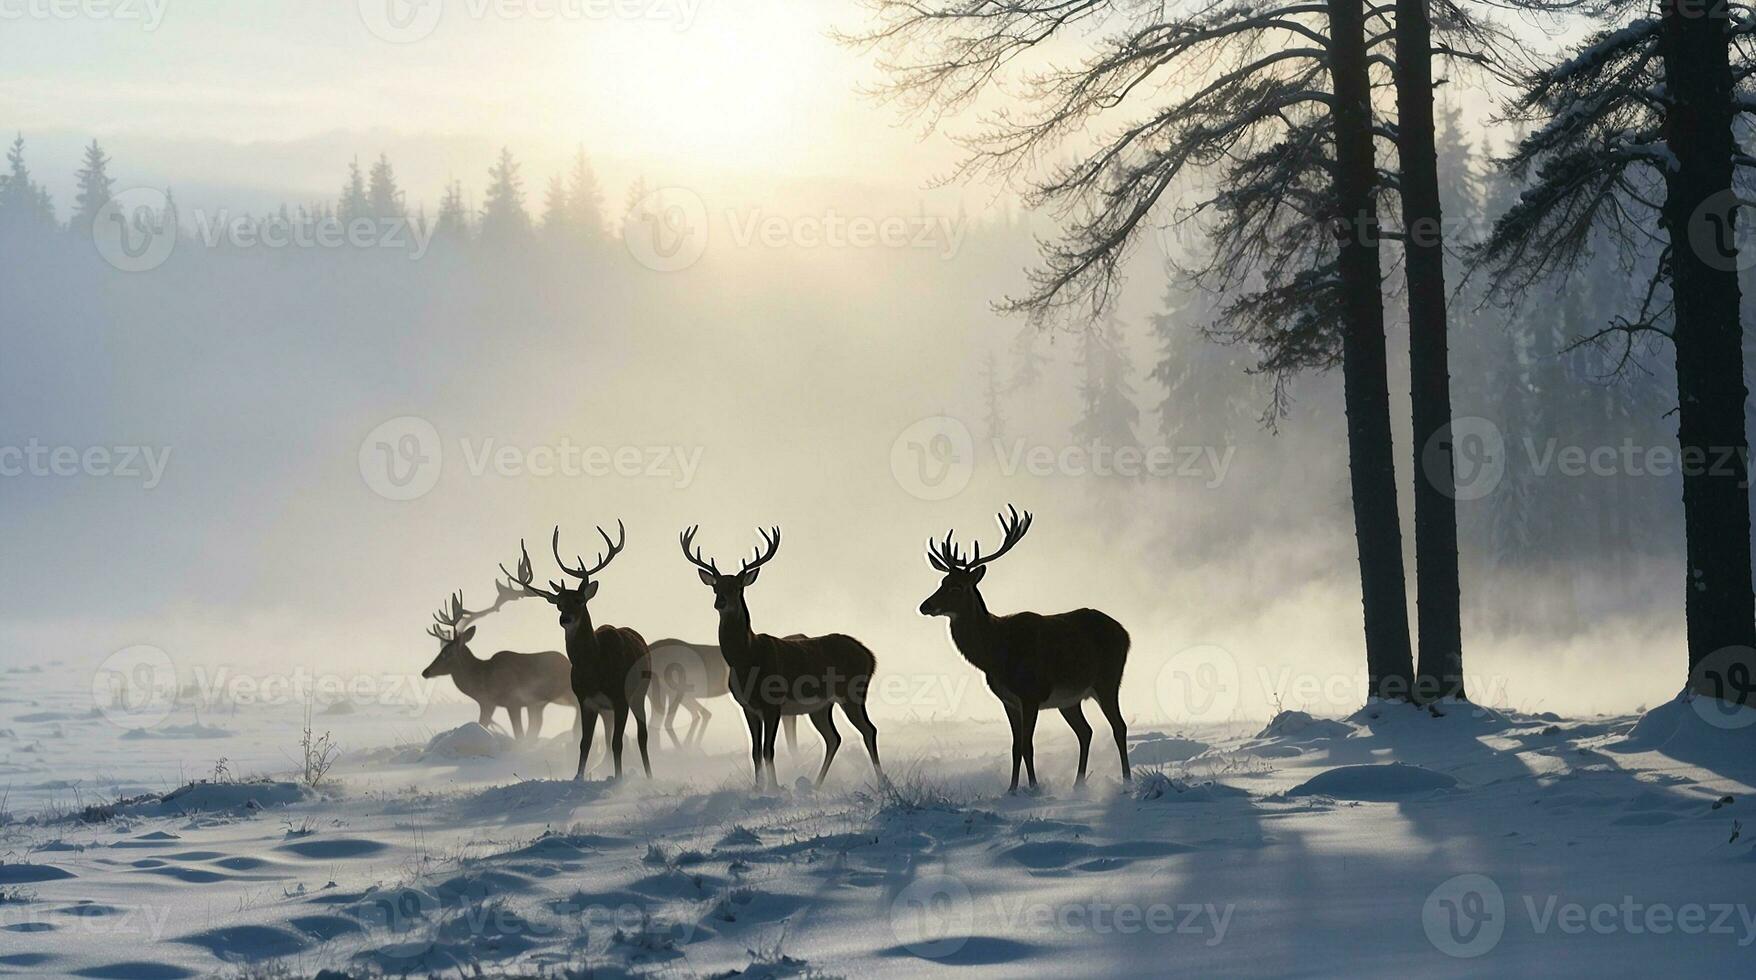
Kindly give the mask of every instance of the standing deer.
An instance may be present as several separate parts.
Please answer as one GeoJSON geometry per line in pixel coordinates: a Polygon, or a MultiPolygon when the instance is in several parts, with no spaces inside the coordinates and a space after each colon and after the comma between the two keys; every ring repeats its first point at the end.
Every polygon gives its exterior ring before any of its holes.
{"type": "Polygon", "coordinates": [[[546,706],[553,702],[578,708],[572,689],[568,659],[559,652],[520,653],[502,650],[486,660],[478,659],[468,647],[476,632],[474,621],[498,610],[508,602],[523,598],[522,592],[496,580],[498,596],[493,605],[481,610],[465,610],[461,592],[454,593],[434,616],[435,624],[427,631],[442,643],[439,654],[421,675],[428,679],[449,675],[462,693],[477,702],[480,710],[479,723],[485,728],[491,723],[496,708],[506,708],[515,739],[539,738],[546,706]],[[521,710],[529,712],[528,728],[521,719],[521,710]]]}
{"type": "Polygon", "coordinates": [[[575,780],[583,781],[597,719],[583,720],[586,710],[602,718],[609,737],[616,779],[621,778],[623,737],[628,716],[632,711],[636,725],[637,742],[645,775],[651,778],[645,705],[651,675],[645,640],[633,629],[606,625],[593,628],[588,601],[597,594],[599,583],[590,578],[603,570],[625,546],[625,527],[618,521],[619,537],[614,543],[601,527],[597,529],[609,549],[589,568],[576,556],[577,567],[569,567],[560,555],[558,525],[552,537],[552,550],[560,569],[580,582],[571,590],[562,582],[550,581],[548,592],[532,584],[534,573],[523,539],[516,573],[500,569],[527,594],[544,598],[558,609],[570,668],[571,687],[582,711],[582,723],[579,760],[575,780]]]}
{"type": "Polygon", "coordinates": [[[1113,730],[1124,782],[1131,779],[1126,740],[1126,724],[1119,709],[1119,689],[1131,640],[1124,628],[1105,613],[1087,608],[1051,615],[1024,612],[1001,616],[991,614],[977,588],[989,563],[1004,555],[1027,533],[1033,517],[1008,505],[1008,514],[997,515],[1005,538],[998,550],[984,558],[978,541],[969,560],[964,559],[948,531],[943,542],[928,541],[928,561],[945,576],[937,590],[919,605],[922,615],[948,617],[952,640],[965,659],[984,673],[988,685],[1003,703],[1013,732],[1011,792],[1017,792],[1021,760],[1028,774],[1031,788],[1036,788],[1033,743],[1037,713],[1046,708],[1059,709],[1079,740],[1078,784],[1085,781],[1092,728],[1084,717],[1081,702],[1094,698],[1113,730]]]}
{"type": "MultiPolygon", "coordinates": [[[[676,748],[699,744],[713,713],[700,702],[730,694],[729,671],[720,646],[690,643],[679,639],[666,638],[649,643],[649,652],[653,681],[649,689],[653,721],[660,723],[676,748]],[[680,740],[674,729],[674,720],[679,707],[688,710],[691,716],[689,727],[680,740]]],[[[796,753],[796,716],[786,715],[781,719],[789,752],[796,753]]]]}
{"type": "Polygon", "coordinates": [[[774,765],[775,735],[783,716],[808,714],[825,740],[825,756],[815,784],[820,786],[841,743],[832,711],[838,703],[850,722],[860,731],[875,770],[882,777],[877,747],[877,731],[866,710],[866,700],[876,658],[860,641],[842,634],[809,637],[798,635],[782,638],[753,632],[744,591],[757,580],[760,567],[774,558],[780,543],[780,528],[759,531],[764,543],[736,574],[720,574],[714,561],[702,559],[700,547],[690,552],[697,525],[679,534],[683,554],[697,569],[702,582],[712,588],[720,615],[719,640],[729,671],[731,694],[744,709],[752,741],[752,756],[757,790],[764,788],[764,766],[770,783],[779,788],[774,765]]]}

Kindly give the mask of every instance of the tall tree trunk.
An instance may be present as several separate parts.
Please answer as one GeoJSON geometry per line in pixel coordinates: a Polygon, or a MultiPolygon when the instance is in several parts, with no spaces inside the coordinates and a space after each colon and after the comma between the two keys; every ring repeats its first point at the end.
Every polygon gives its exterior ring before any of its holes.
{"type": "Polygon", "coordinates": [[[1671,101],[1664,133],[1677,164],[1667,171],[1663,220],[1671,245],[1675,343],[1686,540],[1686,629],[1693,690],[1735,700],[1749,698],[1756,649],[1756,601],[1753,597],[1742,340],[1736,244],[1732,234],[1736,213],[1733,191],[1734,119],[1726,0],[1665,0],[1660,35],[1667,91],[1671,101]]]}
{"type": "Polygon", "coordinates": [[[1412,685],[1412,663],[1388,394],[1386,347],[1375,201],[1377,178],[1371,123],[1370,91],[1362,0],[1329,0],[1335,158],[1334,186],[1338,210],[1339,266],[1344,305],[1343,369],[1352,498],[1360,568],[1370,695],[1384,698],[1408,698],[1412,685]]]}
{"type": "Polygon", "coordinates": [[[1408,295],[1414,464],[1414,515],[1417,623],[1419,661],[1414,695],[1417,702],[1465,694],[1462,667],[1459,573],[1448,358],[1447,311],[1441,202],[1436,159],[1431,34],[1427,0],[1395,0],[1397,127],[1408,295]]]}

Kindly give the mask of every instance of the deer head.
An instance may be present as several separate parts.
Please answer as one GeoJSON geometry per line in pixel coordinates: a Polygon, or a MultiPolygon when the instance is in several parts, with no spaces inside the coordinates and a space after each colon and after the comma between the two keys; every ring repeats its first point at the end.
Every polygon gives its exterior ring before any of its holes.
{"type": "Polygon", "coordinates": [[[733,574],[721,574],[712,559],[704,560],[698,545],[691,553],[691,545],[699,526],[695,525],[680,534],[680,542],[684,556],[697,567],[700,580],[714,590],[715,608],[723,612],[741,607],[744,589],[756,582],[760,567],[772,559],[778,551],[781,535],[779,527],[769,530],[757,528],[763,543],[755,549],[753,558],[743,560],[740,570],[733,574]]]}
{"type": "Polygon", "coordinates": [[[965,559],[953,541],[953,534],[949,529],[943,541],[929,540],[927,557],[931,567],[945,574],[939,588],[920,604],[919,610],[923,615],[953,617],[986,609],[976,588],[985,573],[986,565],[1005,554],[1029,531],[1033,516],[1027,511],[1020,515],[1013,505],[1008,505],[1008,513],[996,515],[1004,536],[1002,544],[993,554],[983,556],[979,541],[974,543],[971,557],[965,559]]]}
{"type": "Polygon", "coordinates": [[[469,610],[464,607],[462,593],[454,592],[434,615],[435,622],[427,632],[441,642],[441,650],[434,660],[422,673],[422,677],[429,679],[453,673],[463,659],[471,656],[467,646],[477,632],[472,622],[481,617],[497,611],[507,603],[523,597],[523,593],[497,578],[496,582],[497,598],[493,605],[480,610],[469,610]]]}
{"type": "Polygon", "coordinates": [[[575,566],[570,567],[561,556],[559,549],[559,527],[555,528],[552,538],[552,551],[559,567],[566,575],[579,580],[577,587],[570,588],[563,582],[549,581],[549,591],[535,586],[533,569],[524,541],[520,542],[521,556],[515,573],[499,567],[524,594],[545,599],[558,609],[560,624],[566,632],[588,622],[587,603],[597,594],[599,583],[592,578],[604,569],[625,547],[625,526],[618,519],[618,539],[613,542],[601,526],[596,529],[606,543],[607,551],[599,555],[595,564],[588,568],[580,557],[575,556],[575,566]]]}

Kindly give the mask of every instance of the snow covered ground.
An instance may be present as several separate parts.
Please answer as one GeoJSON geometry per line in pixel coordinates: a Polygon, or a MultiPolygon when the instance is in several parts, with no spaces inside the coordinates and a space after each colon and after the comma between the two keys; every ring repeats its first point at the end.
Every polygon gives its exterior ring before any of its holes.
{"type": "Polygon", "coordinates": [[[890,784],[877,782],[856,743],[846,742],[822,791],[807,787],[820,751],[816,733],[801,725],[799,755],[778,752],[784,792],[750,792],[747,746],[725,702],[704,749],[676,750],[654,739],[655,778],[573,784],[569,717],[557,709],[542,744],[521,746],[472,728],[473,705],[436,703],[418,715],[382,707],[315,714],[343,748],[338,765],[314,791],[294,781],[305,706],[179,707],[137,730],[95,705],[89,673],[55,663],[0,674],[0,973],[80,977],[309,976],[326,969],[362,974],[569,976],[923,976],[953,965],[969,977],[1136,975],[1664,975],[1747,972],[1756,955],[1756,851],[1742,823],[1756,772],[1756,713],[1724,717],[1675,701],[1639,717],[1565,719],[1452,708],[1440,719],[1403,707],[1370,708],[1346,720],[1287,713],[1268,725],[1134,732],[1135,785],[1122,788],[1105,727],[1097,722],[1091,785],[1073,787],[1074,738],[1051,714],[1037,728],[1041,793],[1006,797],[1007,739],[997,705],[975,704],[979,722],[879,722],[890,784]]]}

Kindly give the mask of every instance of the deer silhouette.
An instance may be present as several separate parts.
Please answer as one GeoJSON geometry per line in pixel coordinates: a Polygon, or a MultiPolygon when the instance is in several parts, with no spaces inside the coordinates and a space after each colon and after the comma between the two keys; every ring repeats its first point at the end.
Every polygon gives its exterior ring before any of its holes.
{"type": "Polygon", "coordinates": [[[1115,619],[1089,607],[1052,615],[1024,612],[999,616],[990,613],[978,589],[988,564],[1010,551],[1028,531],[1033,517],[1009,505],[1007,514],[997,515],[1004,539],[997,551],[984,557],[977,541],[969,558],[964,558],[948,531],[943,541],[929,541],[927,557],[931,566],[945,575],[938,589],[919,605],[922,615],[948,617],[952,641],[966,660],[983,672],[988,685],[1004,705],[1012,731],[1012,772],[1009,792],[1017,792],[1021,761],[1033,788],[1037,787],[1033,743],[1037,713],[1046,708],[1059,709],[1079,740],[1078,784],[1085,782],[1092,729],[1080,705],[1086,699],[1095,699],[1113,731],[1124,781],[1131,779],[1126,739],[1126,724],[1119,709],[1119,690],[1130,644],[1129,634],[1115,619]]]}
{"type": "Polygon", "coordinates": [[[816,782],[820,786],[842,741],[833,719],[833,708],[839,704],[851,723],[861,732],[875,771],[882,775],[877,746],[877,731],[866,710],[866,697],[876,662],[874,654],[855,638],[841,634],[809,637],[796,634],[785,638],[754,633],[744,593],[757,580],[760,567],[774,558],[780,544],[780,529],[759,530],[763,543],[735,574],[721,574],[713,561],[703,559],[699,547],[690,552],[697,525],[682,532],[679,538],[684,556],[697,567],[700,579],[713,590],[720,619],[718,640],[729,670],[730,692],[744,710],[752,741],[752,758],[757,789],[763,789],[765,768],[768,781],[778,787],[774,769],[775,735],[783,716],[807,714],[824,738],[825,754],[816,782]]]}
{"type": "Polygon", "coordinates": [[[645,775],[651,779],[645,702],[651,677],[646,643],[639,633],[627,627],[594,626],[587,605],[600,586],[594,579],[624,548],[626,530],[618,520],[619,537],[614,543],[600,526],[598,530],[608,549],[589,569],[578,556],[572,568],[560,557],[558,525],[552,538],[552,548],[557,564],[566,575],[579,580],[577,587],[569,589],[564,582],[550,581],[550,591],[533,585],[533,568],[523,540],[516,574],[500,566],[502,571],[527,594],[543,598],[556,607],[564,634],[572,690],[580,706],[582,718],[579,760],[575,780],[583,780],[596,722],[601,715],[609,737],[616,779],[622,777],[622,748],[627,717],[634,714],[637,742],[645,775]],[[595,717],[583,718],[588,710],[595,717]]]}
{"type": "Polygon", "coordinates": [[[497,598],[493,605],[480,610],[465,609],[461,592],[454,593],[435,615],[428,633],[442,642],[440,652],[422,674],[423,679],[450,676],[460,691],[479,705],[481,726],[488,727],[497,708],[507,710],[514,738],[540,738],[545,707],[553,702],[578,708],[571,686],[569,661],[558,651],[526,653],[501,650],[486,660],[476,657],[468,647],[476,632],[475,620],[499,610],[508,602],[525,597],[520,590],[496,580],[497,598]],[[521,720],[521,711],[529,714],[528,726],[521,720]]]}

